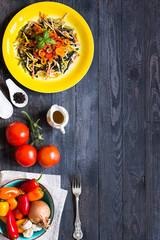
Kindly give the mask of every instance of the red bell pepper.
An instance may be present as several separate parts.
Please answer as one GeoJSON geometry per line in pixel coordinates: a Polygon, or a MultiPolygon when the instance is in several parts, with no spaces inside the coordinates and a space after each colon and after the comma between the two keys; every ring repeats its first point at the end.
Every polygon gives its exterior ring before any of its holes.
{"type": "Polygon", "coordinates": [[[19,210],[23,213],[24,216],[28,214],[29,208],[29,199],[27,194],[23,194],[19,196],[18,199],[18,206],[19,210]]]}
{"type": "Polygon", "coordinates": [[[9,210],[7,214],[7,219],[6,223],[7,227],[8,238],[11,240],[15,240],[19,238],[19,234],[18,229],[15,218],[14,218],[13,214],[9,208],[9,210]]]}
{"type": "Polygon", "coordinates": [[[39,188],[39,183],[38,183],[42,176],[42,172],[40,176],[37,180],[35,179],[33,179],[28,181],[21,184],[20,188],[23,192],[27,193],[31,191],[34,191],[38,186],[39,188]]]}

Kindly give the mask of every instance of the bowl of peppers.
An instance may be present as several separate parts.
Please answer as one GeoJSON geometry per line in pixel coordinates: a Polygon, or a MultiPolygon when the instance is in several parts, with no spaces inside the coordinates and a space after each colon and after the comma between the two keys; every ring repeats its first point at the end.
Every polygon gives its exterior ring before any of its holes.
{"type": "Polygon", "coordinates": [[[4,185],[0,190],[0,234],[11,240],[16,240],[16,239],[20,240],[24,239],[33,240],[38,238],[45,233],[47,229],[51,226],[54,214],[54,203],[51,195],[47,189],[43,185],[39,183],[40,179],[42,175],[37,179],[16,179],[4,185]]]}

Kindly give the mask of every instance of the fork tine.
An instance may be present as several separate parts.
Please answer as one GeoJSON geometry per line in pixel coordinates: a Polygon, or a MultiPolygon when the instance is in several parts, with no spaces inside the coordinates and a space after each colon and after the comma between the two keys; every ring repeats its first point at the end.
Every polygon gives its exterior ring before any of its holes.
{"type": "Polygon", "coordinates": [[[81,188],[80,187],[80,177],[81,176],[77,175],[77,187],[81,188]]]}
{"type": "Polygon", "coordinates": [[[75,175],[73,175],[72,182],[72,188],[75,188],[75,175]]]}

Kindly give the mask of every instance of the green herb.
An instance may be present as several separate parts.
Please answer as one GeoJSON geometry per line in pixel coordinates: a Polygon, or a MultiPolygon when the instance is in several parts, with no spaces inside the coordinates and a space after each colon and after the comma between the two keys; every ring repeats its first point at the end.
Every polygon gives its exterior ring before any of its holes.
{"type": "Polygon", "coordinates": [[[36,41],[38,41],[38,46],[37,44],[38,49],[40,49],[44,47],[46,42],[47,43],[55,44],[55,41],[53,39],[49,38],[49,33],[46,29],[43,34],[43,37],[42,37],[39,35],[36,36],[36,41]]]}

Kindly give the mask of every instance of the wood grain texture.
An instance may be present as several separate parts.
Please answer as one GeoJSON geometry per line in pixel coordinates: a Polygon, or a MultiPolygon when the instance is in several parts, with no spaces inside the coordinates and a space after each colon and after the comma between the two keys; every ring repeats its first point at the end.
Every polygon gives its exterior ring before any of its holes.
{"type": "Polygon", "coordinates": [[[123,68],[123,239],[126,240],[130,239],[135,240],[145,240],[145,186],[142,180],[144,175],[145,165],[145,142],[144,127],[145,115],[144,108],[145,104],[144,91],[145,87],[144,72],[144,1],[134,0],[136,1],[123,0],[123,13],[122,17],[123,31],[122,40],[123,38],[123,58],[122,62],[123,68]]]}
{"type": "Polygon", "coordinates": [[[81,219],[82,223],[82,228],[84,235],[84,239],[88,239],[97,240],[98,238],[98,50],[96,46],[98,39],[98,27],[97,4],[97,0],[82,0],[80,1],[76,1],[76,10],[82,15],[89,25],[91,29],[95,43],[95,47],[94,58],[90,69],[83,79],[76,86],[76,122],[77,144],[77,161],[76,166],[78,171],[82,177],[82,183],[83,189],[81,197],[80,206],[81,219]]]}
{"type": "Polygon", "coordinates": [[[99,185],[99,225],[100,223],[99,239],[112,240],[122,240],[122,121],[122,90],[121,67],[121,28],[122,30],[121,21],[121,1],[105,1],[100,0],[99,3],[99,185]]]}
{"type": "Polygon", "coordinates": [[[146,21],[145,25],[146,31],[146,105],[147,119],[146,152],[146,214],[146,240],[160,240],[160,193],[159,189],[160,177],[160,167],[159,163],[160,145],[160,133],[159,129],[160,119],[160,80],[159,76],[160,68],[159,62],[160,50],[159,39],[160,41],[160,31],[159,27],[160,19],[160,2],[156,0],[157,1],[150,1],[146,0],[145,19],[146,21]]]}
{"type": "MultiPolygon", "coordinates": [[[[71,240],[74,226],[75,211],[74,200],[72,195],[70,182],[72,174],[77,170],[82,176],[82,194],[80,198],[80,213],[85,240],[160,240],[160,165],[159,161],[160,151],[160,81],[159,77],[160,35],[160,0],[154,0],[68,0],[57,0],[57,2],[63,3],[75,9],[82,15],[89,25],[92,31],[95,45],[94,59],[88,73],[77,85],[63,92],[51,94],[37,93],[25,88],[29,96],[29,103],[24,109],[35,119],[40,118],[40,124],[43,128],[45,143],[55,145],[60,150],[61,160],[54,168],[44,169],[38,163],[30,168],[24,168],[17,164],[14,159],[15,148],[8,145],[5,138],[5,127],[12,122],[19,121],[27,123],[26,117],[21,114],[21,109],[15,108],[13,117],[8,120],[0,120],[0,169],[6,169],[57,174],[62,175],[62,188],[69,190],[61,222],[59,240],[71,240]],[[66,127],[66,134],[62,135],[59,131],[51,128],[46,122],[46,113],[52,104],[62,105],[68,110],[70,117],[69,123],[66,127]]],[[[40,0],[1,0],[0,15],[0,40],[2,41],[4,31],[8,23],[15,14],[24,7],[40,0]]],[[[9,96],[5,81],[8,77],[12,78],[3,61],[2,53],[0,48],[0,88],[8,98],[9,96]]]]}

